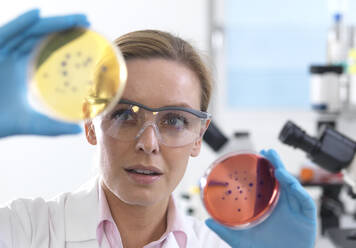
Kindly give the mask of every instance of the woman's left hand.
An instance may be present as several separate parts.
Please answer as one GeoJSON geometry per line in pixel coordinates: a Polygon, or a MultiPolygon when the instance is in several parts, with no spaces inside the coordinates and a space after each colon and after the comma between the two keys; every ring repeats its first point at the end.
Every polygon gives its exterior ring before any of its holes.
{"type": "Polygon", "coordinates": [[[275,175],[280,184],[281,189],[279,201],[272,214],[262,223],[252,228],[245,230],[233,230],[218,223],[211,219],[206,220],[206,224],[224,240],[234,248],[301,248],[310,248],[314,247],[316,235],[316,207],[314,202],[295,177],[289,174],[286,170],[277,153],[273,150],[261,151],[261,154],[267,158],[275,167],[275,175]]]}

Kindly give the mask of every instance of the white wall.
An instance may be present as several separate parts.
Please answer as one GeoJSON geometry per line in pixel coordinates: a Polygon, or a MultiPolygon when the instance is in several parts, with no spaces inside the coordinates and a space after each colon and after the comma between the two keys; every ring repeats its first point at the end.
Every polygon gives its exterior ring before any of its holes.
{"type": "Polygon", "coordinates": [[[183,0],[178,1],[172,0],[100,0],[102,1],[92,0],[81,1],[77,0],[63,0],[59,1],[53,0],[33,0],[29,1],[23,0],[2,0],[3,3],[1,8],[0,23],[3,23],[22,12],[35,7],[40,8],[43,16],[77,13],[83,13],[87,14],[92,24],[92,28],[113,39],[127,32],[139,29],[145,29],[152,28],[165,30],[178,34],[187,39],[195,41],[198,46],[204,49],[206,48],[207,27],[206,16],[207,1],[203,0],[193,0],[195,1],[183,0]]]}

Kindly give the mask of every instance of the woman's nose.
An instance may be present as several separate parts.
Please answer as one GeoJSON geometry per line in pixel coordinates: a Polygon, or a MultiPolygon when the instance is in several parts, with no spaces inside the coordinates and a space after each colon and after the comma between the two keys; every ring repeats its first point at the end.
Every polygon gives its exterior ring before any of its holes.
{"type": "Polygon", "coordinates": [[[148,154],[154,153],[155,154],[159,152],[159,143],[157,133],[154,126],[152,125],[148,125],[144,127],[143,126],[143,130],[141,130],[138,134],[136,145],[136,149],[139,151],[143,151],[148,154]]]}

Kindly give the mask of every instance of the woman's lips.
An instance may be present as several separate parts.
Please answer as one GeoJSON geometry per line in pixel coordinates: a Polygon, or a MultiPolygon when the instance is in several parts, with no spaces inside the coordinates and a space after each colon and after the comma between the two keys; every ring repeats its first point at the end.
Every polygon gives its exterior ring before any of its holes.
{"type": "Polygon", "coordinates": [[[160,179],[163,174],[158,168],[152,166],[134,165],[136,166],[131,166],[127,168],[125,168],[126,173],[128,174],[130,179],[132,179],[135,183],[142,184],[151,184],[155,182],[160,179]]]}

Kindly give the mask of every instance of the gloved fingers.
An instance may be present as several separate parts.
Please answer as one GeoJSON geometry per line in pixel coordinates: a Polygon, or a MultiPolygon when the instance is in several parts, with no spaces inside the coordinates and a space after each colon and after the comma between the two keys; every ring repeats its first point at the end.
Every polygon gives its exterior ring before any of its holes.
{"type": "Polygon", "coordinates": [[[20,34],[19,34],[15,37],[3,45],[0,49],[2,55],[7,55],[12,52],[12,50],[18,46],[22,43],[26,41],[24,33],[20,34]]]}
{"type": "Polygon", "coordinates": [[[38,38],[32,37],[28,39],[13,53],[14,57],[20,57],[29,54],[33,51],[34,48],[38,43],[41,39],[42,38],[38,38]]]}
{"type": "Polygon", "coordinates": [[[275,150],[271,149],[267,150],[264,150],[260,151],[260,154],[267,158],[273,165],[276,169],[283,168],[283,169],[285,168],[279,156],[275,150]]]}
{"type": "Polygon", "coordinates": [[[282,186],[289,187],[294,184],[300,184],[298,180],[296,178],[283,168],[282,168],[275,170],[275,177],[276,177],[278,181],[282,186]]]}
{"type": "Polygon", "coordinates": [[[315,221],[316,217],[316,207],[315,203],[308,193],[305,190],[300,184],[293,184],[290,189],[288,197],[295,197],[299,205],[299,207],[303,214],[309,219],[315,221]]]}
{"type": "Polygon", "coordinates": [[[45,35],[55,32],[62,31],[74,27],[86,27],[90,25],[85,15],[79,14],[74,14],[76,15],[71,15],[55,17],[42,18],[38,21],[28,29],[23,32],[23,34],[17,36],[13,39],[4,45],[6,46],[0,49],[4,51],[2,52],[11,53],[17,50],[27,39],[36,38],[40,38],[45,35]]]}
{"type": "Polygon", "coordinates": [[[308,218],[313,218],[315,215],[315,203],[296,178],[290,174],[284,169],[279,169],[275,171],[275,176],[280,184],[280,185],[285,191],[288,202],[291,208],[295,211],[300,211],[308,218]]]}
{"type": "Polygon", "coordinates": [[[0,48],[5,44],[11,39],[21,33],[39,20],[39,10],[37,9],[33,9],[21,15],[8,23],[1,27],[0,28],[0,48]]]}
{"type": "Polygon", "coordinates": [[[70,134],[77,134],[81,132],[82,131],[81,127],[77,124],[73,124],[59,121],[52,119],[46,116],[39,113],[33,111],[31,114],[31,122],[30,120],[31,125],[25,129],[27,134],[43,135],[48,136],[54,136],[70,134]]]}

